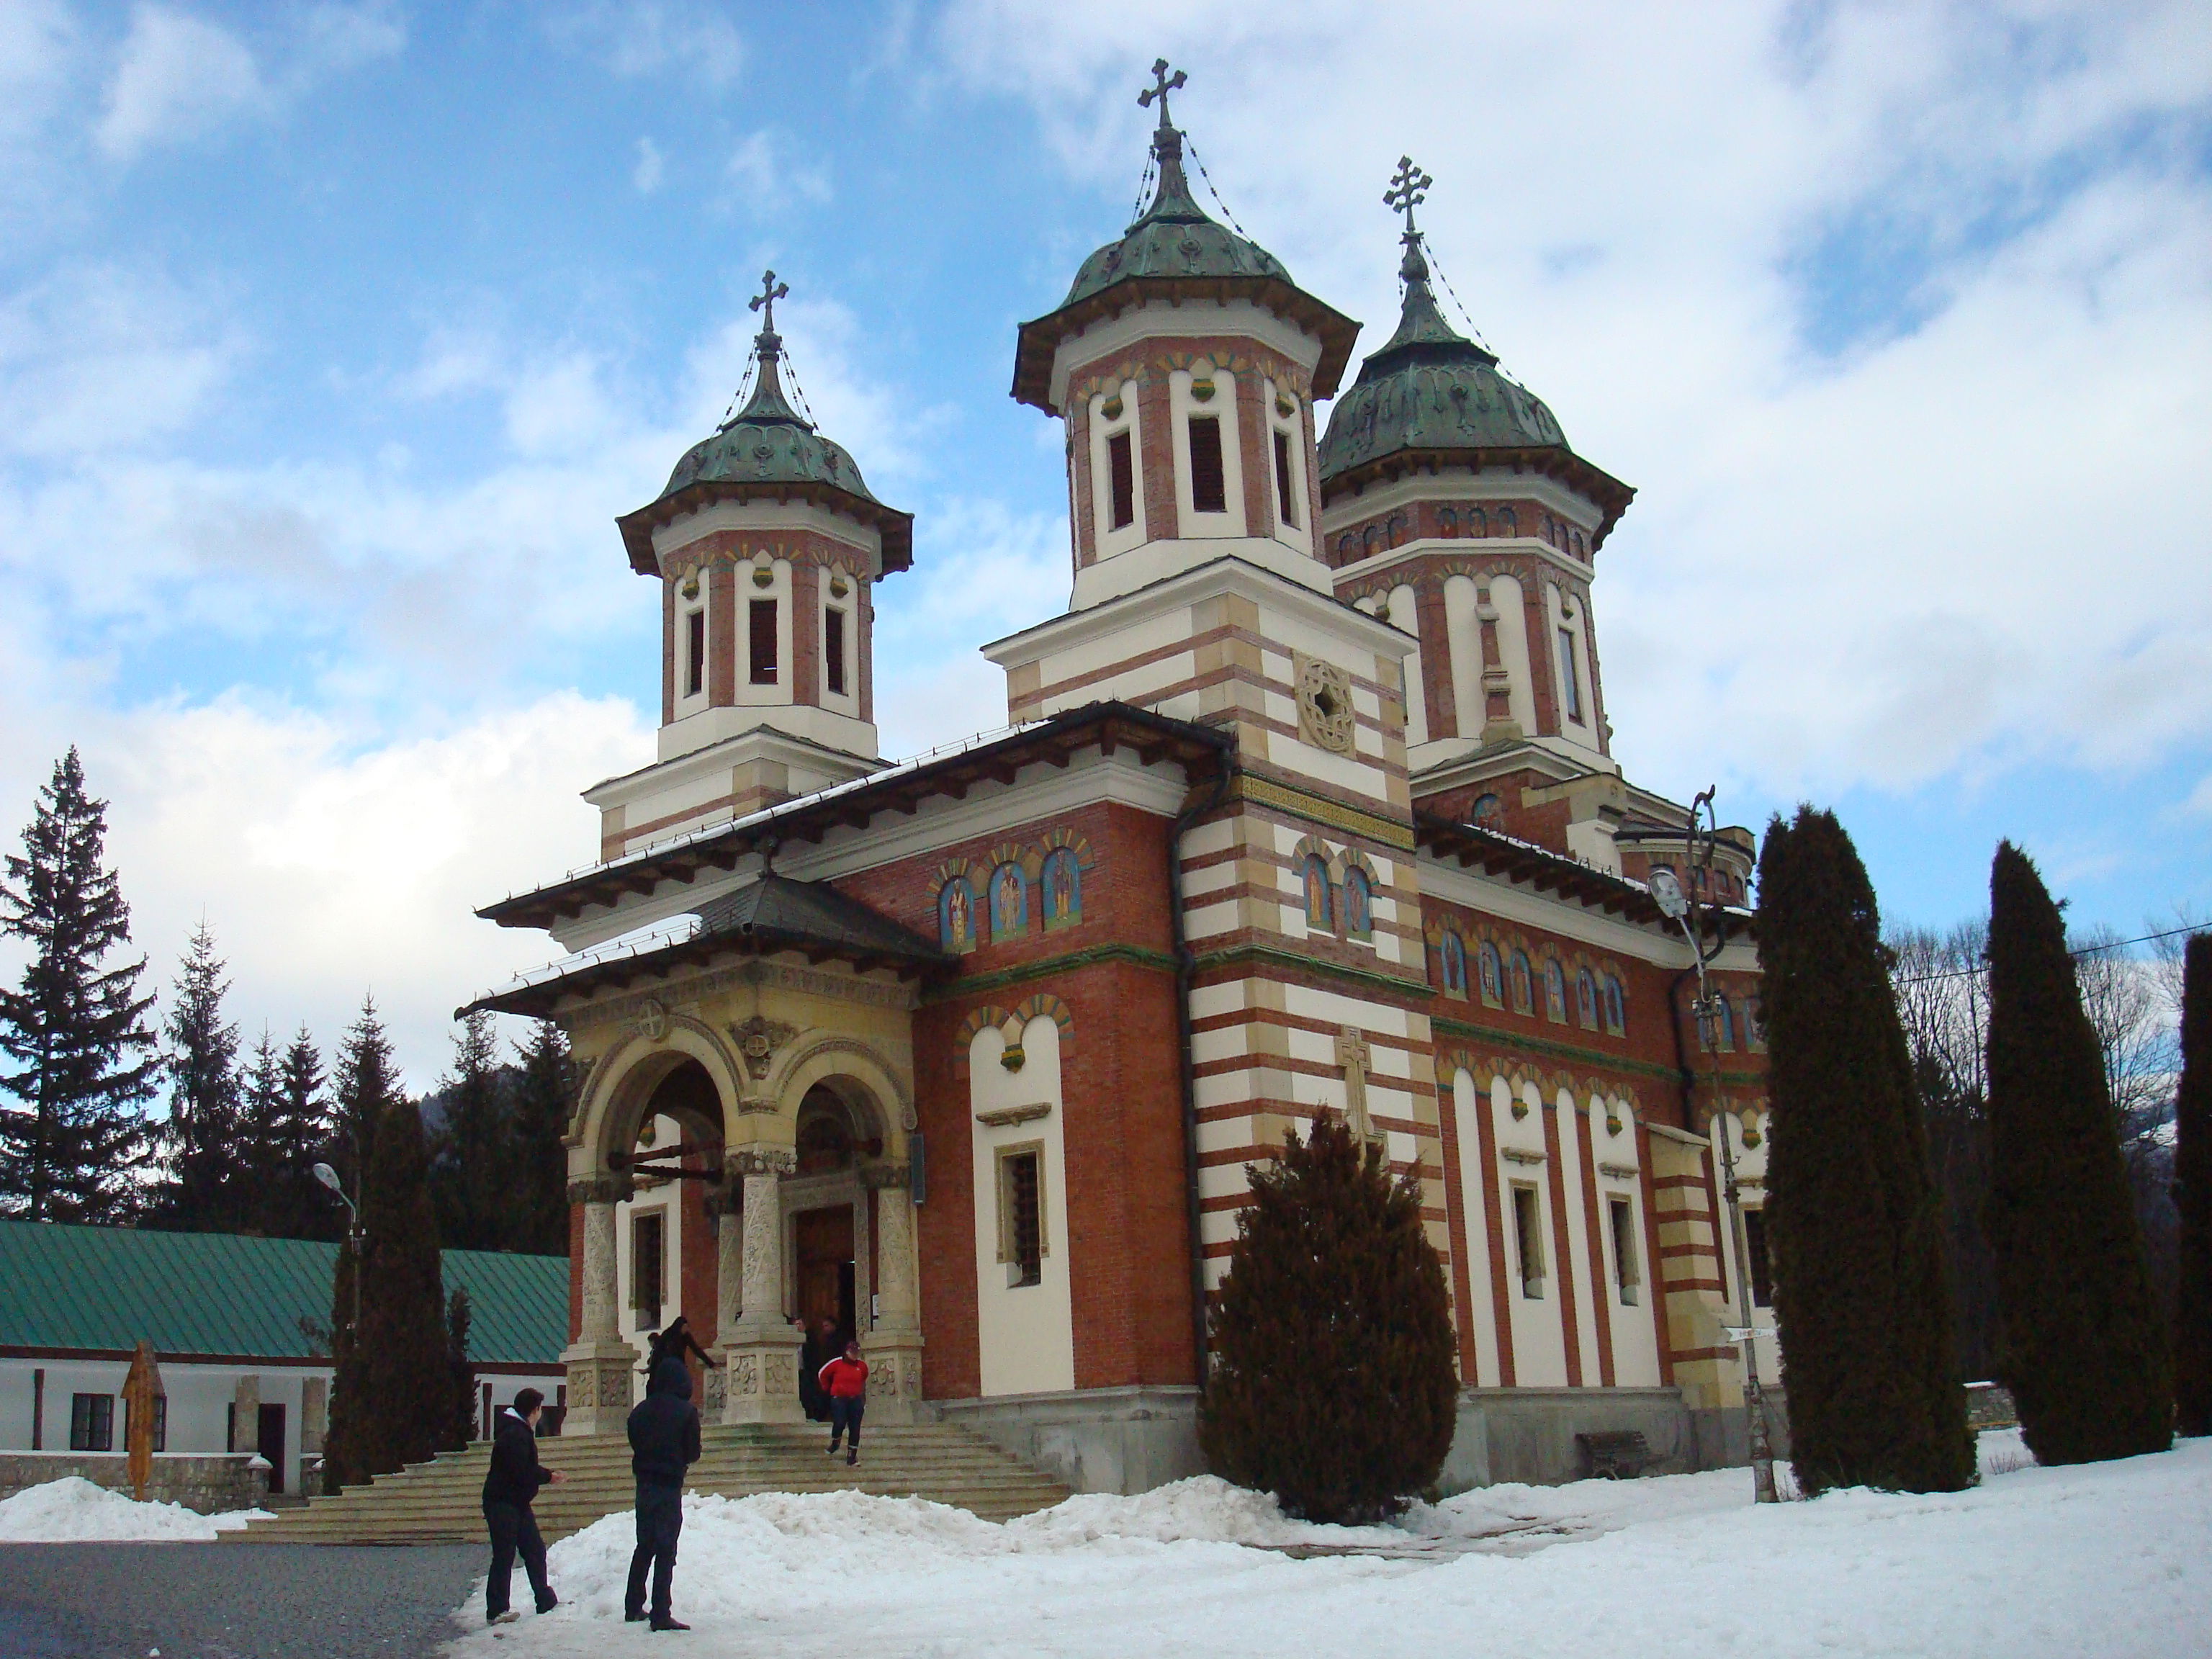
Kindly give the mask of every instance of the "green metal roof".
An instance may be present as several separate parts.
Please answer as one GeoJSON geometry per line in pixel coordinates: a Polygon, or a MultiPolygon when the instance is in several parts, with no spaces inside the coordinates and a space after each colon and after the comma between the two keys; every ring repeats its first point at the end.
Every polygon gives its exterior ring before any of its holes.
{"type": "MultiPolygon", "coordinates": [[[[329,1322],[338,1245],[316,1242],[0,1220],[0,1347],[129,1352],[142,1340],[151,1341],[158,1355],[216,1355],[302,1359],[315,1357],[299,1321],[329,1322]]],[[[471,1358],[481,1364],[556,1364],[568,1336],[569,1280],[567,1258],[447,1249],[441,1259],[447,1291],[465,1289],[471,1304],[471,1358]]]]}

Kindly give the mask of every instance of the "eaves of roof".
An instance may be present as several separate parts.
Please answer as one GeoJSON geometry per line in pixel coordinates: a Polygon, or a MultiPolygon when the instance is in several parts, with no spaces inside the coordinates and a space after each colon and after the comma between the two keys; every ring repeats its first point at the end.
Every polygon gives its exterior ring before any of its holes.
{"type": "Polygon", "coordinates": [[[1601,511],[1602,518],[1590,541],[1594,552],[1633,500],[1636,490],[1562,446],[1540,445],[1521,447],[1411,447],[1391,451],[1348,467],[1322,481],[1324,504],[1332,507],[1374,483],[1392,482],[1407,476],[1434,475],[1445,467],[1502,470],[1552,477],[1589,499],[1601,511]]]}
{"type": "MultiPolygon", "coordinates": [[[[1571,856],[1503,833],[1416,811],[1415,838],[1420,850],[1440,860],[1449,859],[1481,873],[1527,884],[1540,894],[1557,894],[1635,924],[1674,932],[1674,928],[1644,884],[1596,868],[1571,856]]],[[[1752,913],[1732,907],[1700,906],[1700,921],[1705,933],[1717,933],[1723,921],[1733,932],[1748,933],[1752,913]]]]}
{"type": "Polygon", "coordinates": [[[1012,783],[1023,767],[1041,763],[1063,767],[1085,749],[1130,750],[1148,765],[1164,757],[1210,773],[1235,746],[1234,734],[1116,702],[1099,702],[1014,729],[1006,735],[903,764],[706,830],[694,831],[479,909],[476,915],[503,927],[548,929],[595,906],[612,906],[627,896],[653,893],[664,881],[691,882],[705,872],[730,872],[744,856],[763,849],[821,840],[837,828],[865,828],[882,813],[914,814],[924,801],[937,798],[962,799],[980,782],[1012,783]]]}

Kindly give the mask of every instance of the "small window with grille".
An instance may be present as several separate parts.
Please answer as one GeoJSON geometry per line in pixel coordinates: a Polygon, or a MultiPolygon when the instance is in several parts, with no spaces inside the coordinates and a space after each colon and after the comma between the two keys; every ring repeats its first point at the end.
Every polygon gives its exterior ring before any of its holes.
{"type": "Polygon", "coordinates": [[[684,678],[684,694],[687,697],[699,696],[704,690],[706,647],[706,617],[703,611],[693,611],[686,616],[686,641],[684,678]]]}
{"type": "Polygon", "coordinates": [[[749,641],[750,683],[755,685],[775,685],[779,680],[778,641],[778,605],[775,599],[756,599],[749,602],[749,641]]]}
{"type": "Polygon", "coordinates": [[[1003,1148],[998,1153],[1000,1261],[1005,1265],[1008,1288],[1035,1286],[1042,1283],[1042,1260],[1045,1251],[1041,1143],[1003,1148]]]}
{"type": "Polygon", "coordinates": [[[1516,1244],[1522,1297],[1527,1299],[1542,1299],[1544,1295],[1545,1259],[1541,1231],[1541,1212],[1538,1194],[1533,1186],[1516,1184],[1512,1190],[1516,1244]]]}
{"type": "Polygon", "coordinates": [[[1113,531],[1126,529],[1134,523],[1134,485],[1132,434],[1126,430],[1112,434],[1108,441],[1108,449],[1113,531]]]}
{"type": "Polygon", "coordinates": [[[1295,528],[1298,525],[1291,455],[1289,434],[1279,430],[1273,434],[1274,464],[1280,517],[1285,525],[1295,528]]]}
{"type": "Polygon", "coordinates": [[[1213,416],[1194,416],[1188,422],[1191,495],[1194,512],[1215,514],[1226,513],[1224,465],[1220,418],[1213,416]]]}
{"type": "Polygon", "coordinates": [[[1634,1228],[1632,1201],[1626,1197],[1613,1197],[1607,1201],[1613,1244],[1615,1277],[1620,1299],[1624,1305],[1637,1305],[1639,1293],[1640,1271],[1634,1228]]]}
{"type": "Polygon", "coordinates": [[[842,696],[848,693],[847,661],[847,615],[842,609],[825,609],[823,620],[824,680],[828,692],[842,696]]]}

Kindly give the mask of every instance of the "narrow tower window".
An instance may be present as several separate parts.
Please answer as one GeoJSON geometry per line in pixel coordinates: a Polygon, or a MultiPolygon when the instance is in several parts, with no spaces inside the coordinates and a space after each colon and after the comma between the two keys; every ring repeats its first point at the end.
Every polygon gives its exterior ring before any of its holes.
{"type": "Polygon", "coordinates": [[[778,681],[778,603],[774,599],[755,599],[749,603],[750,682],[756,685],[775,685],[778,681]]]}
{"type": "Polygon", "coordinates": [[[1000,1257],[1006,1266],[1009,1289],[1041,1285],[1043,1249],[1043,1224],[1039,1149],[1034,1144],[1022,1148],[1001,1150],[999,1160],[1000,1183],[1000,1257]]]}
{"type": "Polygon", "coordinates": [[[1225,483],[1220,424],[1218,416],[1192,416],[1188,422],[1191,493],[1194,512],[1218,514],[1226,512],[1225,483]]]}
{"type": "Polygon", "coordinates": [[[665,1296],[665,1231],[663,1213],[658,1211],[634,1217],[632,1230],[632,1304],[640,1329],[658,1329],[665,1296]]]}
{"type": "Polygon", "coordinates": [[[685,696],[700,696],[704,688],[705,665],[706,617],[703,611],[694,611],[688,614],[686,620],[685,696]]]}
{"type": "Polygon", "coordinates": [[[1626,1305],[1637,1305],[1640,1277],[1633,1222],[1633,1212],[1631,1200],[1615,1196],[1608,1200],[1616,1280],[1620,1300],[1626,1305]]]}
{"type": "Polygon", "coordinates": [[[1560,663],[1564,683],[1566,718],[1581,724],[1584,718],[1579,681],[1578,655],[1575,634],[1571,627],[1562,626],[1558,629],[1560,649],[1560,663]]]}
{"type": "Polygon", "coordinates": [[[1108,443],[1113,530],[1119,531],[1133,525],[1134,511],[1133,473],[1131,432],[1125,430],[1110,435],[1108,443]]]}
{"type": "Polygon", "coordinates": [[[824,675],[827,689],[832,695],[847,695],[847,673],[846,612],[832,608],[824,611],[824,675]]]}
{"type": "Polygon", "coordinates": [[[1296,508],[1291,461],[1289,435],[1280,431],[1273,433],[1273,449],[1279,514],[1284,525],[1295,528],[1298,522],[1296,508]]]}
{"type": "Polygon", "coordinates": [[[1541,1299],[1544,1293],[1544,1257],[1540,1225],[1540,1206],[1534,1187],[1514,1185],[1512,1194],[1522,1291],[1525,1299],[1541,1299]]]}

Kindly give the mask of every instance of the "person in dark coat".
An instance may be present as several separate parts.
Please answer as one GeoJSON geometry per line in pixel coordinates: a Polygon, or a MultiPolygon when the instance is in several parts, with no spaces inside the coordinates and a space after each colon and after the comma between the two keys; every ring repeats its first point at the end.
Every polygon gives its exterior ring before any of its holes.
{"type": "Polygon", "coordinates": [[[687,1353],[699,1359],[702,1364],[711,1368],[714,1363],[711,1358],[699,1344],[689,1327],[687,1316],[680,1314],[653,1340],[647,1372],[649,1380],[652,1370],[662,1358],[672,1357],[685,1362],[687,1353]]]}
{"type": "Polygon", "coordinates": [[[625,1619],[634,1622],[647,1618],[646,1597],[647,1570],[652,1573],[651,1630],[679,1631],[690,1628],[672,1618],[672,1578],[682,1521],[681,1496],[686,1468],[701,1455],[700,1416],[692,1401],[689,1372],[680,1358],[665,1354],[655,1364],[645,1400],[630,1413],[627,1421],[636,1488],[636,1537],[625,1595],[625,1619]]]}
{"type": "Polygon", "coordinates": [[[807,1333],[802,1347],[799,1379],[802,1410],[808,1421],[826,1422],[830,1415],[830,1397],[817,1378],[820,1369],[843,1351],[836,1322],[824,1316],[807,1333]]]}
{"type": "Polygon", "coordinates": [[[532,1505],[541,1486],[564,1480],[561,1472],[544,1469],[539,1463],[535,1431],[543,1412],[543,1395],[538,1389],[524,1387],[495,1419],[492,1451],[481,1498],[494,1552],[486,1591],[488,1623],[508,1624],[520,1616],[509,1607],[511,1573],[517,1554],[520,1554],[539,1614],[558,1605],[546,1573],[546,1549],[535,1521],[532,1505]]]}

